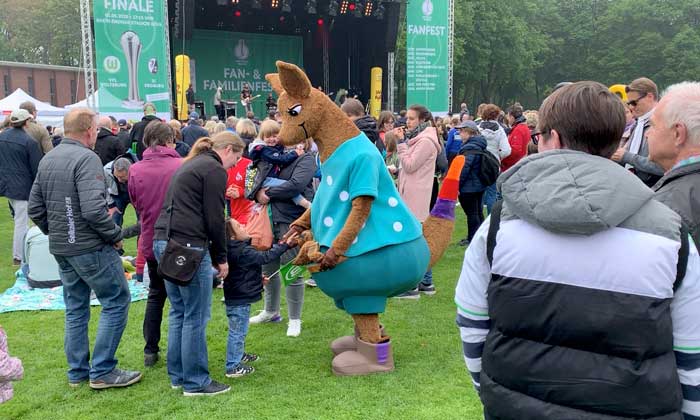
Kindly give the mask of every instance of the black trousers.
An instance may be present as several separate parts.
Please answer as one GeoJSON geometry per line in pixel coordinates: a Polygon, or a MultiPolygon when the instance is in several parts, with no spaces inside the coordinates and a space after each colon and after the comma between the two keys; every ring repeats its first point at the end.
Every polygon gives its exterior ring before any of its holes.
{"type": "Polygon", "coordinates": [[[149,291],[145,312],[143,327],[143,335],[146,343],[144,349],[144,353],[153,354],[159,352],[159,343],[161,336],[161,324],[163,316],[163,311],[167,295],[163,278],[158,273],[158,262],[154,259],[152,260],[147,260],[148,271],[150,280],[149,291]]]}
{"type": "Polygon", "coordinates": [[[468,235],[467,240],[471,241],[479,227],[483,223],[484,219],[482,205],[482,199],[484,191],[479,192],[467,193],[459,193],[459,202],[467,218],[468,235]]]}
{"type": "Polygon", "coordinates": [[[222,105],[215,105],[215,107],[216,113],[220,121],[223,122],[225,121],[224,106],[222,105]]]}

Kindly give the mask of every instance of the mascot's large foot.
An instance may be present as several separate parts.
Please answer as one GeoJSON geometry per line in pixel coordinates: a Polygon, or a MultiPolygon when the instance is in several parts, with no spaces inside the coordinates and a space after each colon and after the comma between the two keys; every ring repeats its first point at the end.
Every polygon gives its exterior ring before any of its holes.
{"type": "Polygon", "coordinates": [[[341,376],[354,376],[390,372],[394,370],[394,364],[390,340],[382,343],[374,344],[369,343],[357,338],[357,349],[343,352],[335,357],[332,362],[332,370],[334,374],[341,376]]]}
{"type": "MultiPolygon", "coordinates": [[[[357,349],[357,340],[359,337],[359,330],[355,326],[355,335],[349,336],[351,335],[340,337],[331,342],[330,347],[334,355],[338,355],[344,352],[349,351],[353,351],[357,349]]],[[[380,332],[382,336],[386,336],[384,326],[380,325],[380,332]]]]}

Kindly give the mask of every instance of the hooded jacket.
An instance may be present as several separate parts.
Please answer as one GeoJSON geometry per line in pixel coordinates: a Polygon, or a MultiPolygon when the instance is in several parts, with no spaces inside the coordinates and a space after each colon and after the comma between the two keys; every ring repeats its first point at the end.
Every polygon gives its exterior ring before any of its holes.
{"type": "Polygon", "coordinates": [[[441,146],[438,140],[436,128],[432,127],[427,127],[412,139],[401,143],[397,147],[397,151],[401,165],[401,169],[399,173],[399,193],[415,217],[422,223],[428,217],[434,178],[437,154],[441,151],[441,146]]]}
{"type": "Polygon", "coordinates": [[[509,156],[502,159],[501,163],[502,165],[502,171],[506,171],[514,165],[521,159],[527,155],[527,146],[530,140],[530,133],[529,129],[525,123],[525,117],[520,117],[515,123],[508,135],[508,141],[511,147],[511,152],[509,156]]]}
{"type": "Polygon", "coordinates": [[[475,385],[479,388],[487,418],[504,419],[680,419],[683,395],[696,402],[700,377],[700,356],[687,349],[699,347],[700,259],[694,247],[690,247],[686,275],[678,290],[674,290],[681,246],[679,215],[652,198],[654,194],[638,179],[608,159],[568,150],[557,150],[530,156],[502,175],[498,182],[504,198],[500,224],[494,243],[487,239],[490,221],[484,223],[469,246],[455,296],[465,359],[475,385]],[[486,255],[492,249],[492,264],[486,255]]]}
{"type": "Polygon", "coordinates": [[[138,242],[138,253],[148,260],[154,260],[153,245],[154,227],[163,206],[163,202],[173,176],[182,164],[182,160],[176,150],[162,146],[158,146],[154,149],[150,147],[144,151],[143,159],[130,167],[128,185],[129,195],[133,206],[139,216],[141,225],[141,236],[138,242]]]}
{"type": "Polygon", "coordinates": [[[143,153],[147,147],[143,143],[143,138],[146,126],[151,122],[160,119],[155,115],[145,115],[142,120],[134,124],[131,130],[130,137],[130,142],[132,145],[136,142],[136,149],[135,151],[139,160],[143,158],[143,153]]]}
{"type": "Polygon", "coordinates": [[[376,121],[371,115],[366,115],[361,117],[354,121],[357,128],[363,132],[372,143],[374,143],[380,152],[385,152],[385,147],[383,142],[380,138],[377,128],[376,121]]]}
{"type": "Polygon", "coordinates": [[[127,151],[119,140],[117,136],[113,135],[111,131],[103,127],[102,126],[99,130],[94,150],[100,158],[103,166],[115,160],[119,156],[125,153],[127,151]]]}
{"type": "Polygon", "coordinates": [[[242,305],[254,303],[261,299],[263,290],[262,275],[262,266],[276,260],[290,248],[285,244],[274,244],[269,251],[258,251],[252,246],[250,241],[228,240],[227,259],[230,269],[229,273],[224,282],[224,296],[226,305],[242,305]]]}
{"type": "Polygon", "coordinates": [[[507,135],[501,126],[495,121],[482,121],[479,125],[480,131],[487,143],[487,150],[497,158],[499,162],[511,155],[511,147],[507,135]]]}
{"type": "Polygon", "coordinates": [[[487,143],[483,136],[479,135],[475,135],[470,137],[460,150],[459,154],[466,154],[466,159],[465,164],[460,175],[459,182],[459,194],[465,193],[480,192],[486,189],[487,185],[483,184],[479,177],[479,173],[481,169],[483,156],[476,154],[468,154],[469,151],[487,151],[487,143]]]}

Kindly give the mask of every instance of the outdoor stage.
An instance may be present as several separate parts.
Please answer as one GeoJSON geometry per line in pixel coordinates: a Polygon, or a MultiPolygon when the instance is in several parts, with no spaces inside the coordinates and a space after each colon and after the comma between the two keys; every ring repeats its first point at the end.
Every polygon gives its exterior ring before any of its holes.
{"type": "MultiPolygon", "coordinates": [[[[265,115],[265,100],[272,89],[264,79],[264,74],[277,71],[274,64],[279,58],[303,66],[313,85],[334,96],[339,89],[344,89],[359,97],[366,105],[370,89],[370,69],[377,66],[383,69],[383,104],[390,101],[387,83],[393,70],[393,53],[395,49],[402,0],[374,0],[358,1],[335,0],[168,0],[171,58],[175,70],[174,58],[182,53],[190,58],[190,78],[195,89],[197,101],[202,101],[207,115],[213,115],[213,97],[218,86],[223,88],[222,98],[236,103],[236,115],[244,115],[244,109],[240,102],[240,92],[244,82],[251,86],[252,96],[261,95],[252,105],[257,117],[265,115]]],[[[173,70],[174,87],[176,74],[173,70]]]]}

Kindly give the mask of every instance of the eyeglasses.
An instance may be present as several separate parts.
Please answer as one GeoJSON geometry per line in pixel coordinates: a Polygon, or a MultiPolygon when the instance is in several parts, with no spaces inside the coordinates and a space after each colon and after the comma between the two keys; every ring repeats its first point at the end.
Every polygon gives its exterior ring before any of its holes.
{"type": "Polygon", "coordinates": [[[626,103],[628,106],[635,107],[637,106],[639,102],[647,96],[647,93],[643,92],[639,92],[641,96],[636,99],[627,101],[626,103]]]}
{"type": "Polygon", "coordinates": [[[531,139],[534,145],[538,145],[539,142],[542,137],[543,133],[541,132],[535,132],[531,134],[531,139]]]}

